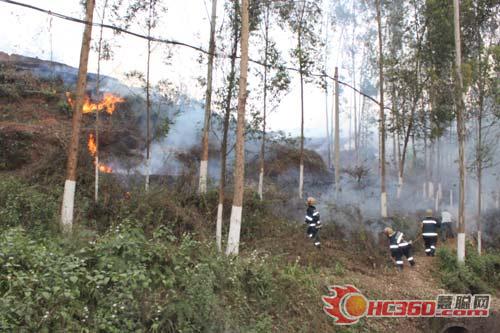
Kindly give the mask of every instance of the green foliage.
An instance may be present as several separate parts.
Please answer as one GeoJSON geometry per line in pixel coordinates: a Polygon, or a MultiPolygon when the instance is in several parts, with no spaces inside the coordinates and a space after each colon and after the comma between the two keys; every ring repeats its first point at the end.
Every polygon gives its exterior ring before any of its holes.
{"type": "Polygon", "coordinates": [[[58,206],[59,200],[54,196],[43,191],[35,186],[28,186],[13,178],[0,179],[0,227],[17,226],[31,227],[36,226],[46,226],[54,220],[58,211],[58,206]]]}
{"type": "Polygon", "coordinates": [[[440,262],[440,274],[442,282],[448,290],[455,292],[468,293],[476,294],[477,293],[490,293],[494,290],[500,288],[500,253],[486,253],[480,256],[472,246],[468,245],[466,250],[467,256],[464,265],[459,264],[456,259],[456,253],[446,248],[440,248],[437,252],[440,262]]]}
{"type": "Polygon", "coordinates": [[[94,240],[84,233],[67,240],[56,237],[37,238],[20,228],[5,229],[0,235],[0,275],[7,278],[0,280],[0,331],[22,330],[43,332],[66,331],[83,331],[119,332],[142,331],[165,332],[220,332],[226,330],[242,332],[296,331],[295,325],[301,326],[303,320],[291,321],[281,320],[280,316],[286,311],[300,311],[300,302],[315,302],[315,288],[310,272],[296,265],[291,266],[255,252],[246,258],[229,258],[219,256],[211,244],[200,242],[188,236],[176,239],[166,227],[157,228],[149,239],[140,228],[124,222],[94,240]]]}

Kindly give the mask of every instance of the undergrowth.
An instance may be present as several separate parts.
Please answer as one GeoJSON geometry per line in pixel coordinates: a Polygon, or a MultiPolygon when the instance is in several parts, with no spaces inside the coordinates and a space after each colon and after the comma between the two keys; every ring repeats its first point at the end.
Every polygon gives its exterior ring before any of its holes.
{"type": "Polygon", "coordinates": [[[95,332],[151,331],[156,332],[234,332],[307,331],[303,313],[300,320],[288,320],[290,313],[301,314],[304,305],[317,303],[317,288],[307,271],[256,252],[242,258],[229,258],[219,255],[209,243],[197,241],[189,235],[177,238],[167,228],[158,227],[149,238],[141,228],[134,226],[136,221],[128,221],[97,237],[83,233],[76,233],[71,240],[45,234],[42,238],[19,227],[6,229],[0,234],[0,275],[6,278],[0,281],[0,331],[24,330],[42,332],[68,331],[95,332]]]}
{"type": "Polygon", "coordinates": [[[440,260],[440,267],[439,274],[442,282],[446,289],[455,292],[476,294],[481,293],[494,293],[494,291],[500,289],[500,253],[496,252],[487,252],[479,256],[476,250],[472,245],[468,244],[466,250],[465,264],[458,264],[457,259],[456,252],[446,248],[442,248],[438,249],[437,254],[440,260]]]}

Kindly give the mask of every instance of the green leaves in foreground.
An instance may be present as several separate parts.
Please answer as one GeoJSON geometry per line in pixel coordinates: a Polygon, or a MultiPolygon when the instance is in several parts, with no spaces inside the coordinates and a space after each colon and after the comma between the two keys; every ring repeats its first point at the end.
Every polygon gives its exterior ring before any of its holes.
{"type": "Polygon", "coordinates": [[[166,228],[158,228],[149,240],[140,228],[119,226],[96,239],[82,240],[85,235],[80,235],[73,240],[61,240],[59,236],[38,238],[18,227],[0,233],[0,331],[22,331],[53,332],[57,331],[106,332],[154,331],[159,332],[218,332],[226,330],[245,332],[296,331],[304,324],[303,318],[293,322],[278,319],[282,314],[294,308],[295,301],[316,303],[314,287],[304,271],[298,270],[292,275],[288,266],[256,253],[246,258],[230,258],[219,256],[210,245],[193,240],[189,235],[177,240],[166,228]]]}

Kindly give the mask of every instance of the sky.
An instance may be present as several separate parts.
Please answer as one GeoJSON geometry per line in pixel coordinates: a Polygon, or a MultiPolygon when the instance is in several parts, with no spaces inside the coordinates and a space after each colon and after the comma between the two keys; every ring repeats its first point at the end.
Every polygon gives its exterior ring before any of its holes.
{"type": "MultiPolygon", "coordinates": [[[[20,54],[63,63],[71,66],[78,67],[83,28],[81,24],[67,21],[28,9],[0,2],[0,29],[5,32],[0,41],[0,51],[20,54]]],[[[180,41],[207,49],[208,45],[210,0],[184,0],[182,1],[167,1],[168,10],[152,36],[180,41]]],[[[168,51],[164,46],[155,44],[152,56],[152,69],[151,73],[153,82],[166,78],[173,82],[195,99],[202,100],[205,91],[197,83],[197,77],[206,75],[206,60],[201,65],[197,61],[200,55],[197,51],[182,47],[171,47],[172,57],[166,65],[165,60],[168,51]]],[[[102,73],[116,78],[126,84],[133,84],[125,79],[124,73],[134,70],[145,72],[146,64],[146,41],[130,36],[115,37],[114,59],[102,63],[102,73]]],[[[294,135],[300,135],[300,94],[298,77],[292,74],[292,85],[289,93],[281,102],[276,111],[269,115],[268,122],[270,130],[281,130],[294,135]]],[[[325,92],[310,83],[305,89],[305,137],[322,137],[326,136],[325,107],[331,108],[331,95],[328,99],[328,106],[325,105],[325,92]]],[[[78,0],[19,0],[22,2],[66,15],[83,18],[83,9],[78,0]]],[[[294,43],[293,38],[289,37],[278,40],[278,45],[286,54],[294,43]]],[[[89,62],[89,72],[97,72],[97,56],[92,51],[89,62]]],[[[349,123],[345,113],[341,118],[341,135],[347,135],[349,123]]],[[[222,22],[223,5],[224,1],[218,1],[218,23],[222,22]]],[[[334,50],[330,57],[332,61],[341,62],[342,55],[336,54],[334,50]]],[[[333,31],[331,35],[332,45],[336,44],[336,39],[340,39],[338,32],[333,31]]],[[[218,69],[214,76],[215,82],[220,82],[223,73],[218,69]]],[[[130,29],[146,35],[145,28],[135,26],[130,29]]],[[[101,12],[96,8],[94,20],[101,21],[101,12]]],[[[93,39],[98,40],[99,28],[93,28],[93,39]]],[[[104,37],[111,37],[113,33],[105,29],[104,37]]],[[[346,95],[353,95],[347,90],[346,95]]],[[[97,0],[98,7],[102,1],[97,0]]],[[[344,106],[347,111],[350,106],[344,106]]],[[[343,80],[350,82],[349,78],[343,80]]]]}

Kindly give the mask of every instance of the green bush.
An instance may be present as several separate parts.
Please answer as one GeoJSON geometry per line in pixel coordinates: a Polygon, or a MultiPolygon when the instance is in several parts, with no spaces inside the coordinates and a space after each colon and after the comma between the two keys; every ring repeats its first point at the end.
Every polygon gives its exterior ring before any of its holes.
{"type": "Polygon", "coordinates": [[[53,195],[34,186],[30,186],[25,184],[20,181],[13,178],[4,178],[0,180],[0,226],[4,227],[9,226],[22,226],[27,227],[42,226],[46,226],[55,219],[58,209],[59,200],[53,195]]]}
{"type": "Polygon", "coordinates": [[[480,256],[472,246],[468,245],[466,250],[467,256],[463,265],[459,264],[456,259],[456,252],[450,250],[446,248],[442,248],[438,249],[437,253],[440,260],[440,271],[441,281],[448,290],[455,292],[476,294],[479,293],[490,293],[496,289],[500,289],[500,254],[496,253],[486,253],[480,256]]]}
{"type": "Polygon", "coordinates": [[[87,234],[76,234],[74,238],[64,239],[59,236],[36,237],[20,228],[11,228],[0,233],[0,276],[7,278],[0,280],[0,331],[29,331],[46,332],[65,331],[118,332],[141,331],[166,332],[234,332],[307,331],[307,322],[301,317],[294,321],[286,312],[301,313],[305,304],[317,304],[317,289],[313,281],[314,272],[296,265],[289,265],[256,252],[246,257],[230,258],[218,255],[212,244],[198,241],[187,235],[178,239],[166,227],[159,227],[148,236],[130,220],[95,238],[87,234]]]}

